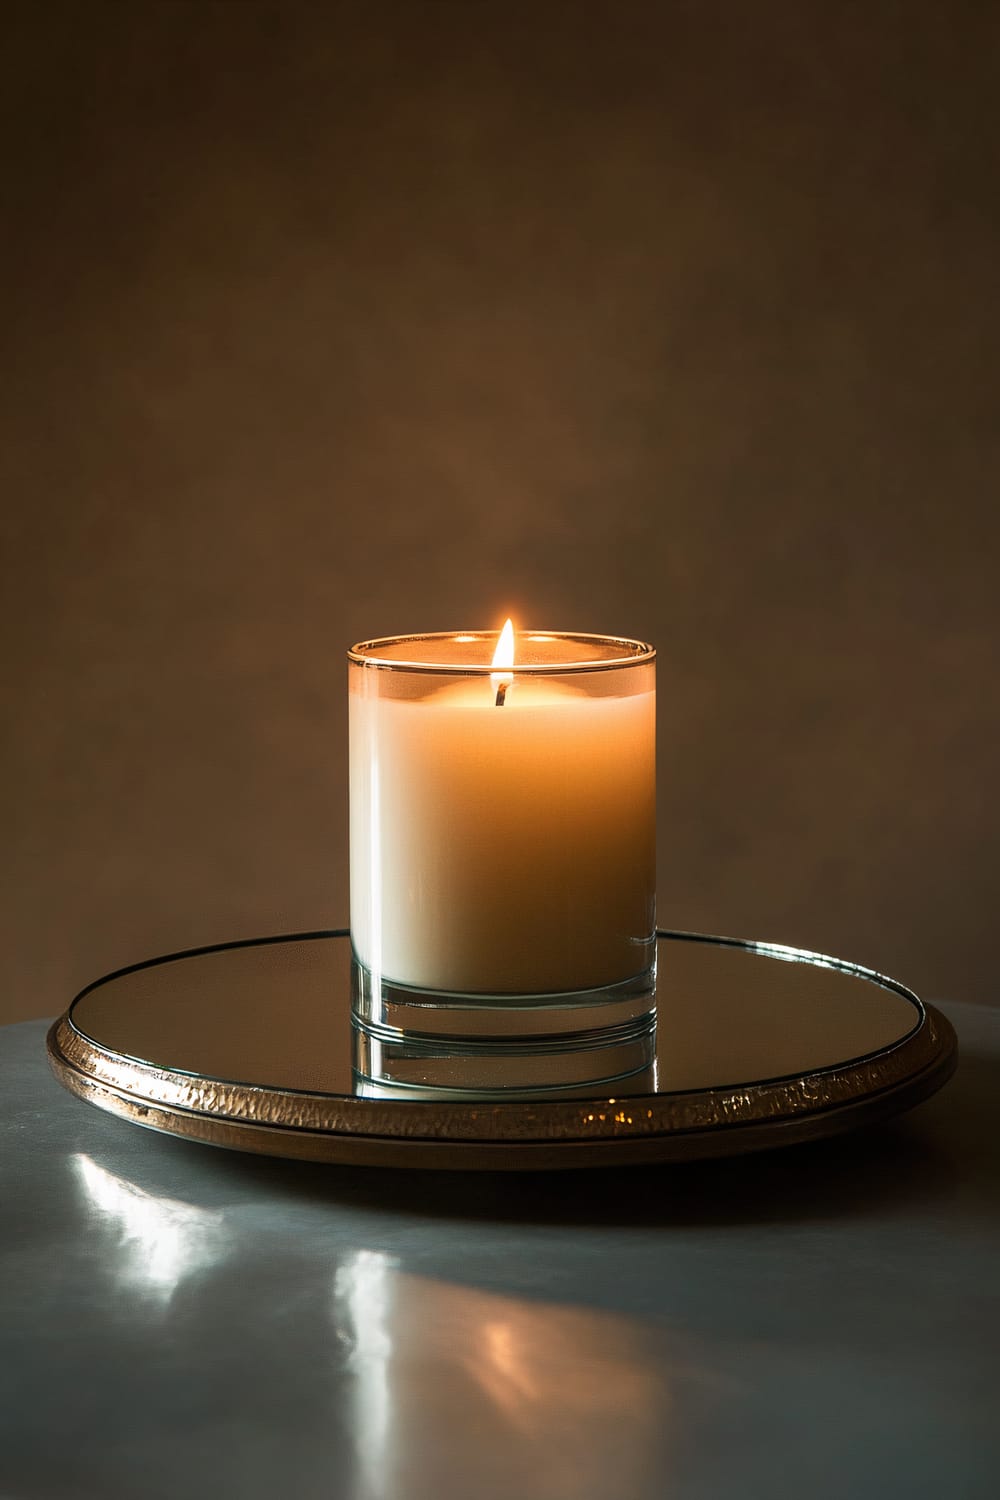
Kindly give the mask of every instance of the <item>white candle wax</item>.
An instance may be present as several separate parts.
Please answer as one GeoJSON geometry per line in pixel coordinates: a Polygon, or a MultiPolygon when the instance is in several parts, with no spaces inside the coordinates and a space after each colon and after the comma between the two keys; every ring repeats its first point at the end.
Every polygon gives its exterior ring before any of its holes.
{"type": "Polygon", "coordinates": [[[593,696],[565,681],[519,675],[499,708],[489,678],[473,676],[410,699],[380,695],[366,672],[350,700],[351,840],[351,926],[356,957],[378,977],[408,986],[462,993],[549,993],[600,987],[644,974],[653,958],[655,866],[655,690],[620,696],[593,696]]]}

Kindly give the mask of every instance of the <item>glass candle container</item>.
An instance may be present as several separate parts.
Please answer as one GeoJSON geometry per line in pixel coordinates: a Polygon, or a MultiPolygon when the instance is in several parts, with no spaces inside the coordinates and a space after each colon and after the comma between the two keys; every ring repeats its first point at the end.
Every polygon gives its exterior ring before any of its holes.
{"type": "Polygon", "coordinates": [[[529,1038],[592,1047],[609,1028],[647,1026],[655,1006],[655,651],[629,638],[521,631],[505,654],[496,631],[383,638],[360,643],[349,651],[351,927],[357,971],[353,1009],[359,1022],[391,1036],[447,1038],[482,1046],[529,1038]]]}

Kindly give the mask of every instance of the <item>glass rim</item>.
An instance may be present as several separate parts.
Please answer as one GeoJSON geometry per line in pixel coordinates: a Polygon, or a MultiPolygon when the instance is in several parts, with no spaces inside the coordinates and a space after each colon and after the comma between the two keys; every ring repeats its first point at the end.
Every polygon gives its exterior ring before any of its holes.
{"type": "Polygon", "coordinates": [[[454,641],[460,637],[497,641],[501,633],[499,629],[422,632],[373,638],[356,643],[346,651],[349,662],[362,667],[380,670],[414,672],[444,675],[523,675],[583,673],[623,669],[651,663],[656,659],[656,649],[650,644],[635,638],[594,633],[523,629],[516,632],[519,637],[602,645],[617,649],[617,654],[605,658],[522,664],[515,662],[512,667],[497,668],[492,663],[432,662],[380,655],[385,648],[427,641],[454,641]]]}

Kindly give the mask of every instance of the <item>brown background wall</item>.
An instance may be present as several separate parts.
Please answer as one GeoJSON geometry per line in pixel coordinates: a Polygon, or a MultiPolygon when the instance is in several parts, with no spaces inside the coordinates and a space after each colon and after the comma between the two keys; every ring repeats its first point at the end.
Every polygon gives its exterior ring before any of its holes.
{"type": "Polygon", "coordinates": [[[637,633],[660,647],[660,912],[663,924],[781,940],[859,958],[934,996],[995,996],[998,381],[998,14],[994,4],[711,3],[89,4],[5,7],[2,261],[5,735],[0,1016],[54,1013],[95,973],[171,948],[272,931],[347,922],[344,646],[369,633],[498,624],[510,608],[523,624],[637,633]]]}

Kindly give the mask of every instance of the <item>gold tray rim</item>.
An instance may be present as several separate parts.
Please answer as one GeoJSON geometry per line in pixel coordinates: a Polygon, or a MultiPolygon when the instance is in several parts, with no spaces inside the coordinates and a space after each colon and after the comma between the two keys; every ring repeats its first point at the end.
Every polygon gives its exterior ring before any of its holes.
{"type": "Polygon", "coordinates": [[[731,1155],[827,1137],[910,1108],[943,1086],[957,1065],[957,1038],[947,1018],[896,981],[854,963],[782,945],[688,933],[657,934],[835,967],[900,993],[915,1004],[919,1019],[912,1032],[878,1052],[797,1076],[696,1091],[620,1097],[596,1093],[589,1099],[406,1100],[323,1094],[209,1079],[161,1067],[106,1049],[76,1029],[70,1016],[76,1001],[98,986],[129,972],[191,956],[284,941],[293,942],[346,936],[340,929],[211,945],[150,960],[109,974],[87,986],[49,1029],[46,1052],[56,1077],[72,1094],[134,1124],[201,1143],[260,1154],[344,1164],[498,1170],[680,1161],[731,1155]]]}

